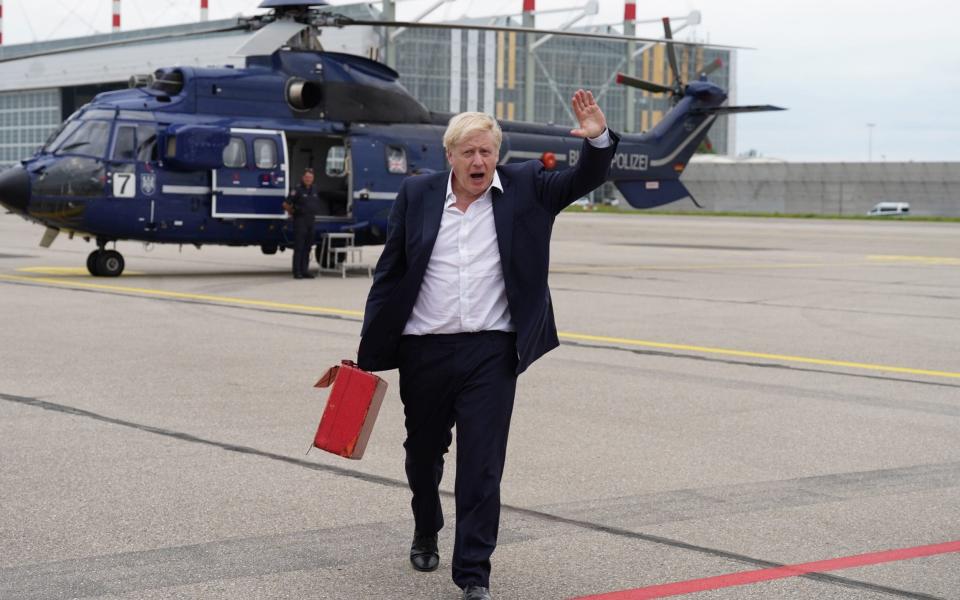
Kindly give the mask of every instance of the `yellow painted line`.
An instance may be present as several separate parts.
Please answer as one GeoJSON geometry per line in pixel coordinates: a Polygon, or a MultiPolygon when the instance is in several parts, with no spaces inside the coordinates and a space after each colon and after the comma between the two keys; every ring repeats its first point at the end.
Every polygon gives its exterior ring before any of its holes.
{"type": "Polygon", "coordinates": [[[677,265],[632,265],[610,266],[585,266],[581,267],[573,266],[551,268],[550,273],[614,272],[637,271],[712,270],[733,270],[742,269],[746,270],[759,269],[797,269],[831,267],[870,266],[866,263],[860,262],[851,262],[849,263],[781,263],[733,264],[729,263],[721,264],[677,265]]]}
{"type": "Polygon", "coordinates": [[[891,255],[871,255],[867,258],[872,261],[885,262],[897,262],[914,263],[936,265],[960,265],[960,258],[954,257],[909,256],[891,255]]]}
{"type": "Polygon", "coordinates": [[[317,314],[327,314],[356,317],[362,317],[363,311],[341,309],[308,305],[237,298],[217,295],[199,294],[144,288],[82,282],[44,277],[5,275],[0,273],[0,279],[47,284],[74,288],[116,292],[136,296],[144,296],[175,299],[196,300],[221,303],[226,305],[249,306],[288,310],[294,310],[317,314]]]}
{"type": "Polygon", "coordinates": [[[846,361],[813,358],[797,356],[744,351],[720,348],[649,341],[626,338],[599,336],[564,332],[558,334],[561,339],[576,341],[598,342],[628,346],[676,350],[708,354],[762,359],[805,364],[809,364],[857,369],[960,379],[960,372],[954,372],[911,368],[846,361]]]}
{"type": "MultiPolygon", "coordinates": [[[[91,277],[86,268],[82,267],[66,267],[44,266],[38,266],[36,267],[25,267],[16,269],[19,272],[34,273],[43,275],[64,276],[84,276],[91,277]]],[[[142,275],[145,273],[133,271],[124,271],[123,276],[142,275]]]]}
{"type": "MultiPolygon", "coordinates": [[[[960,372],[943,371],[902,367],[778,354],[745,351],[703,346],[659,342],[627,338],[589,335],[570,332],[560,332],[559,337],[564,340],[613,344],[624,346],[674,350],[698,353],[835,367],[956,379],[960,379],[960,372]]],[[[130,295],[215,302],[227,305],[293,310],[316,314],[329,314],[361,318],[362,311],[298,304],[246,299],[216,295],[190,293],[57,279],[48,277],[7,275],[0,273],[0,280],[5,280],[40,283],[77,289],[88,289],[121,293],[130,295]]]]}

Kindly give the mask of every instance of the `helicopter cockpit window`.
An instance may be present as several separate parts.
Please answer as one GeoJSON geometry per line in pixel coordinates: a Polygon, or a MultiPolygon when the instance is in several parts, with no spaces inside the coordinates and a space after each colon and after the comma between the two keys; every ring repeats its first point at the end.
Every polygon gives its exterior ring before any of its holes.
{"type": "Polygon", "coordinates": [[[258,138],[254,140],[253,144],[256,166],[260,169],[274,169],[277,165],[277,148],[275,142],[271,139],[258,138]]]}
{"type": "Polygon", "coordinates": [[[75,121],[68,121],[50,136],[45,145],[45,150],[50,153],[57,151],[62,144],[73,134],[80,125],[79,121],[73,120],[75,121]]]}
{"type": "Polygon", "coordinates": [[[133,126],[119,126],[116,132],[114,144],[113,155],[114,160],[128,161],[136,159],[136,128],[133,126]]]}
{"type": "Polygon", "coordinates": [[[151,125],[137,125],[137,136],[136,159],[143,162],[154,162],[158,160],[157,151],[157,134],[155,126],[151,125]]]}
{"type": "Polygon", "coordinates": [[[405,150],[402,146],[388,145],[386,148],[386,153],[388,172],[394,174],[405,174],[407,171],[407,162],[405,150]]]}
{"type": "Polygon", "coordinates": [[[79,154],[101,158],[105,155],[109,141],[111,123],[104,121],[84,121],[69,138],[54,153],[59,154],[79,154]]]}
{"type": "Polygon", "coordinates": [[[325,172],[328,177],[343,177],[346,173],[346,148],[343,146],[333,146],[328,149],[326,159],[325,172]]]}
{"type": "Polygon", "coordinates": [[[231,137],[229,142],[223,151],[223,162],[225,167],[230,168],[241,168],[246,166],[246,147],[243,138],[231,137]]]}

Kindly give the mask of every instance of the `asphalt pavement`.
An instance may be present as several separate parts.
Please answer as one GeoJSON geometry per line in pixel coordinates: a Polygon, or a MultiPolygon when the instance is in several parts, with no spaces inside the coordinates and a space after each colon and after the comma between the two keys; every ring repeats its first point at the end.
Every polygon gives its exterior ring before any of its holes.
{"type": "MultiPolygon", "coordinates": [[[[562,344],[520,377],[503,489],[501,539],[493,560],[492,590],[498,600],[574,599],[623,591],[618,600],[678,595],[698,599],[807,599],[960,598],[960,239],[960,225],[949,223],[756,219],[563,213],[556,223],[550,280],[562,344]]],[[[91,244],[61,236],[49,250],[37,246],[43,230],[9,214],[0,217],[0,598],[186,598],[459,599],[449,573],[452,546],[454,450],[442,485],[448,526],[440,533],[441,567],[436,573],[415,573],[405,558],[412,532],[402,454],[403,426],[395,370],[384,374],[390,386],[365,457],[354,462],[308,448],[328,393],[311,386],[328,366],[355,355],[368,280],[365,275],[292,280],[289,253],[266,257],[254,248],[120,245],[128,272],[116,279],[90,277],[83,265],[91,244]]],[[[362,259],[374,263],[381,248],[369,247],[362,259]]]]}

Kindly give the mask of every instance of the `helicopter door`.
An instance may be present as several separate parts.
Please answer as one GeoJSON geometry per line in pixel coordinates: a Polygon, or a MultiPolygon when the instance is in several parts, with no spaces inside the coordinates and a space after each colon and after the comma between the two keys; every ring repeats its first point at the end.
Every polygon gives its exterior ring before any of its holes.
{"type": "Polygon", "coordinates": [[[286,219],[282,204],[289,191],[286,136],[283,131],[252,129],[231,129],[230,141],[223,151],[223,166],[212,171],[212,189],[213,193],[212,216],[222,218],[268,219],[286,219]]]}

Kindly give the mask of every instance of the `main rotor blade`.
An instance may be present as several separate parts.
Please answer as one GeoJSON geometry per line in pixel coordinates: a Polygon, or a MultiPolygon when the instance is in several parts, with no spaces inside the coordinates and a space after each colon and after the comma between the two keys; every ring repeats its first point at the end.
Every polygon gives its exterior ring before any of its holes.
{"type": "Polygon", "coordinates": [[[160,35],[155,35],[94,43],[79,43],[74,46],[67,46],[43,51],[16,53],[16,46],[8,46],[0,47],[0,63],[10,62],[24,59],[61,54],[72,52],[106,48],[155,41],[165,41],[174,38],[184,38],[214,33],[219,33],[235,31],[250,31],[250,26],[239,18],[235,24],[224,26],[205,28],[199,28],[178,33],[167,33],[160,35]]]}
{"type": "Polygon", "coordinates": [[[751,50],[755,48],[717,44],[706,44],[694,42],[676,41],[659,38],[650,38],[612,34],[607,34],[502,26],[473,24],[433,23],[355,19],[339,15],[321,13],[313,24],[318,27],[331,26],[341,27],[350,26],[362,26],[446,29],[451,30],[459,29],[464,30],[499,31],[568,37],[617,41],[634,41],[652,43],[670,43],[694,47],[702,47],[720,49],[744,49],[751,50]]]}
{"type": "Polygon", "coordinates": [[[716,114],[721,115],[741,113],[776,111],[781,111],[786,110],[786,108],[770,105],[749,105],[747,106],[722,106],[710,108],[696,108],[691,110],[691,113],[702,114],[716,114]]]}
{"type": "Polygon", "coordinates": [[[616,79],[617,83],[632,87],[639,88],[652,93],[672,93],[674,88],[650,82],[620,73],[618,73],[616,79]]]}
{"type": "Polygon", "coordinates": [[[258,30],[238,47],[231,56],[242,57],[261,55],[270,55],[278,48],[282,46],[305,29],[309,29],[310,25],[284,19],[270,23],[258,30]]]}
{"type": "Polygon", "coordinates": [[[680,74],[674,46],[677,42],[673,41],[672,31],[669,17],[663,17],[662,21],[663,23],[665,34],[665,38],[669,40],[666,44],[667,53],[671,70],[672,71],[674,80],[678,87],[682,87],[683,83],[680,74]]]}

